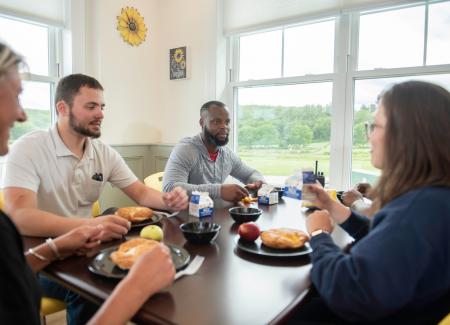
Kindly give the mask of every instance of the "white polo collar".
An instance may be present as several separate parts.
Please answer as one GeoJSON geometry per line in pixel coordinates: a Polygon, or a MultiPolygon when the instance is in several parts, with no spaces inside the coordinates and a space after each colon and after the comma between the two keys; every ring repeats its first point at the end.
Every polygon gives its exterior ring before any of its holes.
{"type": "MultiPolygon", "coordinates": [[[[50,135],[53,142],[55,148],[56,156],[61,157],[68,156],[72,156],[76,157],[76,155],[71,152],[67,147],[62,140],[60,136],[57,128],[57,124],[54,125],[54,126],[50,128],[50,135]]],[[[93,140],[87,136],[86,141],[85,151],[83,157],[84,158],[85,157],[89,159],[93,159],[94,158],[94,154],[93,147],[91,141],[93,140]]]]}

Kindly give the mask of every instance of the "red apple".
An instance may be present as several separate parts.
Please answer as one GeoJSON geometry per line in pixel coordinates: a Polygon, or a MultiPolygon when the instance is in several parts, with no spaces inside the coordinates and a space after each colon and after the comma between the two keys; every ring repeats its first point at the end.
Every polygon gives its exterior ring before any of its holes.
{"type": "Polygon", "coordinates": [[[244,223],[239,226],[238,231],[239,234],[241,239],[252,242],[256,240],[259,236],[260,234],[260,230],[257,224],[253,223],[254,222],[250,222],[248,223],[244,223]]]}

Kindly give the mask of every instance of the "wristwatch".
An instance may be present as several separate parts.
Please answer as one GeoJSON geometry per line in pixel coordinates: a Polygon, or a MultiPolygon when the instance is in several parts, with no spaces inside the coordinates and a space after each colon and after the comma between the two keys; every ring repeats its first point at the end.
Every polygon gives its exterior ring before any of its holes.
{"type": "Polygon", "coordinates": [[[316,236],[322,233],[330,234],[328,232],[322,229],[318,229],[314,231],[309,235],[312,237],[316,236]]]}

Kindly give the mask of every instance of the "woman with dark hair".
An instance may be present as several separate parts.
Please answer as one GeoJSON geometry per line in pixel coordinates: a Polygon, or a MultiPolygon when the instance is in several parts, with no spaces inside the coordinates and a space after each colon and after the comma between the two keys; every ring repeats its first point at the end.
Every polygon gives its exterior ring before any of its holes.
{"type": "MultiPolygon", "coordinates": [[[[0,210],[0,288],[0,324],[39,324],[40,294],[34,273],[39,271],[57,259],[62,259],[74,254],[83,254],[98,246],[103,230],[102,226],[82,226],[54,239],[47,239],[46,243],[30,249],[24,254],[21,238],[15,226],[8,216],[0,210]]],[[[154,249],[141,256],[133,266],[128,274],[118,285],[91,321],[92,324],[123,324],[133,316],[140,307],[150,296],[171,283],[174,277],[174,269],[169,251],[164,245],[156,245],[154,249]]],[[[18,68],[23,59],[6,46],[0,43],[0,155],[5,155],[8,151],[9,130],[15,122],[22,122],[26,120],[26,116],[19,103],[19,95],[22,89],[18,68]]]]}
{"type": "Polygon", "coordinates": [[[372,220],[361,216],[339,203],[332,200],[320,186],[311,185],[311,190],[317,194],[316,204],[323,210],[311,214],[307,220],[307,228],[312,237],[310,243],[313,249],[311,279],[320,297],[313,298],[299,310],[292,323],[357,323],[435,324],[450,311],[450,93],[442,87],[427,82],[409,81],[392,86],[381,94],[375,120],[370,129],[371,159],[373,165],[383,171],[373,194],[372,220]],[[356,240],[349,253],[342,252],[329,236],[334,221],[356,240]]]}

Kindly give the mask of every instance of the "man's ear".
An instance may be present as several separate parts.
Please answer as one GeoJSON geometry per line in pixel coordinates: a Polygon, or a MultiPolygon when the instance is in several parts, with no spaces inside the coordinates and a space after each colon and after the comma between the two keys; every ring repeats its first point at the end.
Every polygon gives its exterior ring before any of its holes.
{"type": "Polygon", "coordinates": [[[202,129],[204,128],[204,122],[203,118],[200,118],[199,123],[202,129]]]}
{"type": "Polygon", "coordinates": [[[61,100],[56,103],[56,108],[58,115],[63,116],[68,115],[69,113],[69,107],[65,101],[63,100],[61,100]]]}

